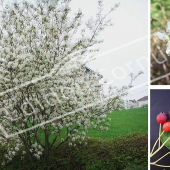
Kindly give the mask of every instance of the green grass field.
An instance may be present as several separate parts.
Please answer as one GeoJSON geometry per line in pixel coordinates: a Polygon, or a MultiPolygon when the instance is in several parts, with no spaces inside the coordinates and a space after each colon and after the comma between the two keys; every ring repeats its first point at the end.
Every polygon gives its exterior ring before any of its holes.
{"type": "Polygon", "coordinates": [[[89,130],[87,136],[95,137],[108,138],[114,138],[121,135],[126,135],[135,132],[147,133],[148,131],[148,109],[146,108],[134,108],[136,109],[125,110],[119,111],[121,112],[115,111],[107,116],[110,117],[112,119],[110,123],[109,130],[104,132],[100,132],[93,130],[89,130]]]}
{"type": "MultiPolygon", "coordinates": [[[[113,113],[107,115],[107,117],[110,117],[111,119],[110,125],[108,131],[101,132],[96,130],[89,130],[87,134],[87,136],[91,137],[110,138],[112,139],[119,136],[123,135],[127,135],[135,132],[146,133],[148,132],[148,109],[146,108],[136,108],[134,109],[118,111],[114,111],[113,113]]],[[[59,136],[57,141],[59,141],[62,139],[60,138],[65,138],[67,132],[65,127],[61,132],[60,136],[59,136]]],[[[44,141],[44,133],[42,133],[41,137],[41,141],[44,141]]],[[[55,136],[53,135],[52,134],[50,140],[54,139],[55,136]]]]}

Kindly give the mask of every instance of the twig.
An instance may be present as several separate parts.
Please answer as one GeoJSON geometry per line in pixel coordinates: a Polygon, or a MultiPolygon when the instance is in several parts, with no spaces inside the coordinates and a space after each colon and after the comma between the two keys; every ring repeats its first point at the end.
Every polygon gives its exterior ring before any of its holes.
{"type": "MultiPolygon", "coordinates": [[[[160,138],[158,138],[155,143],[152,149],[151,154],[151,156],[157,143],[159,139],[160,138]]],[[[163,131],[160,136],[161,137],[163,135],[164,131],[163,131]]]]}
{"type": "Polygon", "coordinates": [[[170,152],[167,153],[157,160],[158,161],[152,162],[155,164],[162,159],[169,154],[170,154],[170,152]]]}
{"type": "Polygon", "coordinates": [[[162,148],[170,139],[170,137],[161,145],[163,146],[159,147],[153,154],[152,153],[150,157],[154,156],[157,152],[159,152],[162,148]]]}
{"type": "Polygon", "coordinates": [[[161,128],[161,124],[160,122],[159,131],[159,144],[158,149],[160,146],[160,138],[161,128]]]}

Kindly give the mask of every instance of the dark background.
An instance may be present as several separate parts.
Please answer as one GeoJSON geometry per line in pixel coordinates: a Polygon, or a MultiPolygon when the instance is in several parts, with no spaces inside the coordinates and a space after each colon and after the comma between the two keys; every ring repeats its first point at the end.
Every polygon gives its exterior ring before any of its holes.
{"type": "MultiPolygon", "coordinates": [[[[150,119],[150,141],[151,139],[150,147],[151,151],[152,149],[152,148],[159,135],[159,125],[156,120],[156,116],[161,112],[165,112],[167,116],[168,120],[170,120],[169,116],[170,104],[170,90],[158,90],[154,89],[156,90],[151,90],[151,98],[150,112],[151,110],[150,119]]],[[[157,154],[152,157],[151,162],[153,162],[155,161],[165,154],[169,151],[166,147],[163,147],[157,154]]],[[[156,164],[165,165],[169,165],[170,167],[170,153],[156,164]]],[[[170,168],[167,168],[155,166],[151,166],[151,170],[170,170],[170,168]]]]}

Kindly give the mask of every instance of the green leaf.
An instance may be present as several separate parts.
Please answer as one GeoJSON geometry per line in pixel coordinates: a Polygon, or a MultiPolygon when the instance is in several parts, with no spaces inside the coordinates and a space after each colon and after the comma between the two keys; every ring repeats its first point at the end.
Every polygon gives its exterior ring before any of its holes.
{"type": "MultiPolygon", "coordinates": [[[[161,137],[161,142],[164,143],[170,136],[170,132],[164,132],[162,136],[161,137]]],[[[167,141],[165,145],[169,150],[170,148],[170,140],[168,142],[167,141]]],[[[161,134],[163,132],[163,128],[161,128],[161,134]]]]}

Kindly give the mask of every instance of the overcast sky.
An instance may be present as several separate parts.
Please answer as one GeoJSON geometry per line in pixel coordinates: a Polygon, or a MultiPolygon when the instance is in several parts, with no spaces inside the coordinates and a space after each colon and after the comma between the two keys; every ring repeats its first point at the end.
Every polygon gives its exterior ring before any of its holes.
{"type": "MultiPolygon", "coordinates": [[[[148,95],[147,91],[148,77],[148,38],[147,40],[148,32],[148,1],[146,0],[104,0],[104,7],[105,11],[107,11],[116,4],[120,2],[120,7],[109,16],[113,20],[114,26],[106,28],[100,35],[99,37],[105,41],[100,45],[100,50],[97,54],[96,60],[93,61],[88,64],[89,67],[94,70],[101,70],[101,74],[108,80],[108,84],[112,84],[120,88],[121,86],[126,85],[131,81],[129,75],[132,71],[136,75],[139,71],[143,70],[144,74],[139,77],[134,83],[134,88],[129,91],[129,95],[124,99],[135,99],[137,100],[142,97],[148,95]]],[[[71,5],[72,13],[75,13],[80,7],[84,15],[84,20],[86,20],[90,17],[95,15],[97,11],[97,0],[72,0],[71,5]]],[[[3,1],[7,2],[6,0],[3,1]]]]}
{"type": "MultiPolygon", "coordinates": [[[[120,1],[116,0],[104,0],[104,6],[106,11],[112,6],[116,3],[120,2],[120,7],[109,16],[113,19],[114,26],[106,28],[106,30],[100,34],[100,38],[104,39],[104,43],[100,45],[100,51],[97,55],[96,60],[92,61],[87,65],[92,69],[97,70],[101,70],[101,74],[107,79],[109,83],[119,87],[126,85],[131,81],[129,75],[132,71],[136,75],[140,70],[144,70],[144,74],[142,75],[134,82],[135,88],[131,90],[126,98],[129,99],[138,99],[144,96],[148,95],[148,88],[147,84],[148,78],[148,38],[147,40],[148,32],[148,0],[124,0],[120,1]]],[[[80,7],[86,17],[94,16],[96,12],[97,6],[97,1],[93,0],[72,0],[71,6],[73,11],[80,7]]]]}

